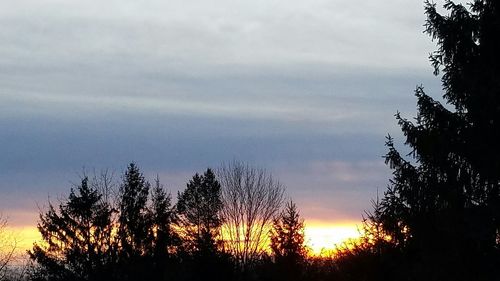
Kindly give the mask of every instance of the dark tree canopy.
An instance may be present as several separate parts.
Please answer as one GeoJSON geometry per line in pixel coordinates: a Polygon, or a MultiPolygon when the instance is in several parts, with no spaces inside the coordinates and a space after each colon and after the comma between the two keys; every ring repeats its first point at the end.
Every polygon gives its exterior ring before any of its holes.
{"type": "Polygon", "coordinates": [[[305,245],[304,222],[300,217],[295,204],[291,201],[286,204],[286,205],[284,210],[274,219],[271,231],[271,242],[270,247],[272,251],[277,271],[277,278],[281,280],[302,280],[303,274],[308,252],[305,245]]]}
{"type": "Polygon", "coordinates": [[[40,215],[40,221],[38,227],[44,243],[34,245],[33,249],[29,253],[30,257],[38,264],[31,277],[35,280],[106,280],[109,276],[109,266],[112,261],[112,247],[110,238],[112,230],[111,216],[112,212],[110,206],[103,199],[96,189],[89,186],[86,176],[76,188],[71,190],[68,200],[62,203],[57,210],[51,203],[47,212],[40,215]]]}
{"type": "Polygon", "coordinates": [[[425,280],[460,279],[491,280],[494,267],[498,265],[500,220],[499,194],[500,174],[500,2],[488,0],[476,0],[468,7],[448,1],[443,5],[448,14],[443,15],[438,12],[435,4],[426,1],[425,10],[427,15],[426,32],[437,42],[438,48],[430,57],[436,75],[442,73],[443,99],[450,106],[445,106],[425,93],[423,87],[417,87],[416,92],[418,113],[414,122],[397,115],[398,122],[406,138],[405,144],[412,149],[408,159],[397,151],[391,138],[387,142],[388,150],[386,161],[394,171],[390,186],[381,203],[381,216],[385,230],[389,233],[394,243],[406,251],[414,269],[419,273],[410,278],[425,280]]]}
{"type": "Polygon", "coordinates": [[[214,174],[211,169],[207,169],[203,175],[195,174],[192,179],[188,182],[185,190],[178,193],[177,211],[178,213],[181,236],[183,243],[182,252],[179,254],[184,261],[183,280],[206,280],[211,278],[219,280],[233,280],[233,267],[231,263],[230,258],[222,249],[222,242],[220,233],[222,224],[220,213],[222,207],[221,192],[221,187],[214,174]]]}
{"type": "Polygon", "coordinates": [[[29,271],[29,280],[82,280],[204,280],[208,276],[213,276],[220,280],[230,280],[234,269],[229,257],[220,250],[221,243],[218,236],[222,222],[218,215],[221,207],[220,186],[210,168],[202,175],[195,175],[184,192],[179,194],[179,204],[173,207],[170,196],[157,179],[152,189],[137,166],[131,163],[124,174],[114,203],[108,202],[113,184],[106,172],[101,178],[94,177],[95,182],[90,182],[85,176],[79,185],[71,191],[67,200],[60,202],[58,208],[49,203],[48,212],[41,213],[38,228],[44,242],[35,245],[29,253],[33,264],[29,271]]]}
{"type": "Polygon", "coordinates": [[[295,203],[291,201],[286,204],[285,208],[278,217],[274,219],[271,234],[271,248],[276,260],[285,259],[289,259],[292,264],[299,264],[304,260],[307,254],[307,248],[305,247],[304,232],[304,221],[301,219],[295,203]]]}
{"type": "Polygon", "coordinates": [[[151,224],[149,236],[151,240],[150,245],[151,249],[149,251],[155,259],[163,260],[171,258],[171,254],[175,253],[175,247],[180,243],[180,239],[174,230],[173,227],[177,220],[177,215],[171,201],[171,195],[167,193],[160,183],[158,177],[155,182],[155,185],[152,191],[152,204],[150,212],[150,222],[151,224]]]}
{"type": "Polygon", "coordinates": [[[89,182],[87,177],[83,178],[80,185],[71,191],[67,201],[61,202],[58,208],[49,203],[48,211],[41,214],[38,227],[43,239],[43,243],[35,245],[29,253],[31,258],[35,263],[35,267],[30,270],[30,280],[153,280],[170,279],[179,272],[175,267],[177,261],[175,256],[179,238],[174,228],[176,217],[175,210],[171,203],[171,198],[163,188],[158,179],[149,197],[149,184],[135,164],[130,164],[123,177],[115,204],[108,202],[112,184],[110,177],[105,173],[89,182]]]}
{"type": "Polygon", "coordinates": [[[187,184],[186,189],[178,194],[177,210],[180,218],[180,223],[185,235],[184,239],[188,242],[187,245],[189,251],[198,252],[216,252],[219,245],[218,237],[222,223],[220,216],[220,211],[222,207],[221,194],[221,187],[214,174],[211,169],[207,169],[203,175],[195,174],[191,180],[187,184]]]}
{"type": "Polygon", "coordinates": [[[145,250],[149,226],[147,204],[150,186],[149,182],[147,182],[137,166],[133,163],[130,163],[123,177],[123,181],[119,188],[119,216],[118,220],[119,226],[118,230],[120,254],[121,258],[131,258],[141,256],[145,250]]]}

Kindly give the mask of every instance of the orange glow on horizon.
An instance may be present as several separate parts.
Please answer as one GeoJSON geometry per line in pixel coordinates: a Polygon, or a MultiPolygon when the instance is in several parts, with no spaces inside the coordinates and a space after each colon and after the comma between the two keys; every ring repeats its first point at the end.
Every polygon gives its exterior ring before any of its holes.
{"type": "MultiPolygon", "coordinates": [[[[352,222],[336,223],[320,221],[305,221],[305,238],[306,244],[310,249],[312,255],[318,256],[322,254],[322,252],[334,250],[335,246],[340,244],[350,239],[355,239],[359,237],[359,234],[357,226],[360,222],[352,222]]],[[[36,227],[30,226],[25,226],[21,227],[10,227],[8,228],[15,238],[17,243],[16,250],[20,253],[25,252],[32,248],[34,242],[40,241],[41,237],[36,227]]]]}
{"type": "Polygon", "coordinates": [[[358,230],[358,226],[361,222],[350,222],[336,223],[320,221],[305,221],[305,237],[306,245],[311,249],[312,255],[319,256],[325,253],[335,250],[335,245],[340,245],[344,242],[346,242],[351,239],[356,239],[360,237],[360,234],[358,230]]]}

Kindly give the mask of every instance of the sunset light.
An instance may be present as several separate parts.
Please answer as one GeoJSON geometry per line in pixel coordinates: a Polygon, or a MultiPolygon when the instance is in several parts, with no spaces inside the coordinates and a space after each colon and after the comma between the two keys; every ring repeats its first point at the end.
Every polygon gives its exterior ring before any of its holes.
{"type": "Polygon", "coordinates": [[[338,224],[326,222],[315,221],[308,223],[306,220],[305,225],[305,233],[306,243],[311,250],[313,255],[321,255],[324,251],[334,250],[335,247],[350,239],[354,239],[360,236],[357,225],[360,224],[355,222],[338,224]]]}
{"type": "Polygon", "coordinates": [[[9,227],[6,232],[10,233],[12,237],[16,237],[14,241],[16,249],[14,250],[18,253],[23,253],[32,248],[34,243],[41,240],[41,236],[36,227],[32,226],[25,226],[23,227],[9,227]]]}
{"type": "MultiPolygon", "coordinates": [[[[306,245],[311,249],[311,254],[317,256],[326,251],[334,250],[335,246],[340,244],[350,239],[359,237],[359,233],[357,227],[359,223],[355,222],[346,222],[337,224],[333,222],[329,222],[313,221],[309,222],[305,221],[305,237],[306,245]]],[[[23,227],[12,227],[7,230],[16,236],[16,251],[20,253],[24,252],[32,248],[34,242],[40,241],[41,237],[36,227],[28,226],[23,227]]]]}

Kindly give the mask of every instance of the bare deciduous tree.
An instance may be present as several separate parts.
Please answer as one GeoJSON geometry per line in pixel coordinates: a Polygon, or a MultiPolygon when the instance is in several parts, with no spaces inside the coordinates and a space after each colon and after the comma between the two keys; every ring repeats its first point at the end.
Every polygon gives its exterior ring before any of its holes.
{"type": "Polygon", "coordinates": [[[269,238],[268,234],[271,227],[273,219],[280,209],[283,202],[284,187],[276,180],[266,170],[255,168],[241,162],[234,162],[222,166],[218,171],[218,179],[222,188],[222,193],[223,207],[221,213],[223,221],[222,233],[225,249],[233,255],[243,270],[253,262],[261,257],[269,249],[269,238]]]}

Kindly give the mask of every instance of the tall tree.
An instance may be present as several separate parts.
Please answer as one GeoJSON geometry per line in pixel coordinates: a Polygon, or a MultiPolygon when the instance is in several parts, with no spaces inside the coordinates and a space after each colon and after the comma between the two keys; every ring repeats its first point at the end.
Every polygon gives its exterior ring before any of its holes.
{"type": "Polygon", "coordinates": [[[221,189],[220,185],[211,169],[207,169],[203,175],[195,174],[192,179],[188,182],[186,189],[178,194],[177,210],[179,218],[179,223],[181,231],[181,237],[184,241],[183,250],[180,256],[184,257],[183,264],[182,278],[186,280],[204,280],[212,278],[219,280],[233,280],[233,267],[227,254],[221,250],[222,242],[220,234],[222,222],[220,215],[222,206],[221,193],[221,189]]]}
{"type": "Polygon", "coordinates": [[[171,195],[167,193],[161,184],[158,177],[157,178],[152,193],[152,205],[150,209],[149,249],[147,251],[153,267],[155,279],[161,279],[172,273],[176,251],[176,247],[180,244],[180,239],[177,233],[174,229],[174,225],[177,221],[177,217],[175,212],[175,208],[171,203],[171,195]]]}
{"type": "Polygon", "coordinates": [[[38,229],[44,242],[40,244],[35,244],[29,255],[32,260],[36,262],[36,268],[33,272],[32,279],[37,280],[109,280],[111,276],[110,266],[112,261],[112,246],[109,242],[112,231],[111,215],[112,211],[108,203],[101,200],[102,196],[97,190],[89,186],[86,176],[76,188],[71,190],[68,200],[61,203],[57,210],[50,202],[48,212],[40,214],[38,229]]]}
{"type": "Polygon", "coordinates": [[[192,179],[188,182],[185,190],[178,193],[177,211],[180,218],[181,226],[184,232],[184,239],[188,244],[189,251],[194,252],[199,252],[213,253],[217,251],[220,243],[219,238],[220,228],[222,224],[220,213],[222,207],[221,194],[221,187],[214,174],[211,169],[207,169],[203,175],[195,174],[192,179]]]}
{"type": "Polygon", "coordinates": [[[305,244],[304,223],[303,219],[300,218],[299,213],[294,202],[291,201],[286,204],[285,208],[278,217],[274,219],[271,231],[271,247],[278,273],[276,277],[281,280],[301,280],[303,276],[307,255],[307,248],[305,244]]]}
{"type": "Polygon", "coordinates": [[[269,246],[269,238],[268,234],[274,217],[279,211],[283,202],[284,187],[267,172],[263,169],[258,169],[240,162],[234,162],[230,164],[222,166],[218,172],[218,179],[220,180],[222,188],[222,199],[223,203],[222,216],[224,223],[225,246],[229,252],[233,255],[241,269],[244,271],[265,254],[269,246]]]}
{"type": "Polygon", "coordinates": [[[440,279],[462,279],[489,280],[496,274],[493,269],[499,261],[500,205],[500,50],[500,2],[491,0],[476,0],[468,7],[446,0],[444,7],[448,13],[443,15],[438,12],[435,4],[426,1],[425,10],[427,15],[426,32],[437,42],[438,48],[430,57],[436,76],[442,72],[443,98],[449,106],[443,105],[426,94],[421,86],[416,89],[418,115],[414,123],[397,115],[397,119],[406,138],[405,144],[411,148],[410,159],[406,159],[397,151],[391,138],[387,142],[388,150],[386,161],[394,171],[390,185],[381,203],[385,230],[394,238],[394,242],[408,253],[415,268],[423,268],[412,278],[429,280],[440,279]]]}
{"type": "Polygon", "coordinates": [[[144,277],[143,272],[148,263],[142,258],[146,255],[149,236],[150,222],[148,208],[147,204],[150,186],[149,182],[147,182],[137,166],[133,163],[130,163],[123,177],[123,181],[119,188],[119,194],[118,203],[119,207],[118,228],[118,256],[121,267],[120,272],[121,279],[128,279],[132,280],[140,277],[144,277]]]}

